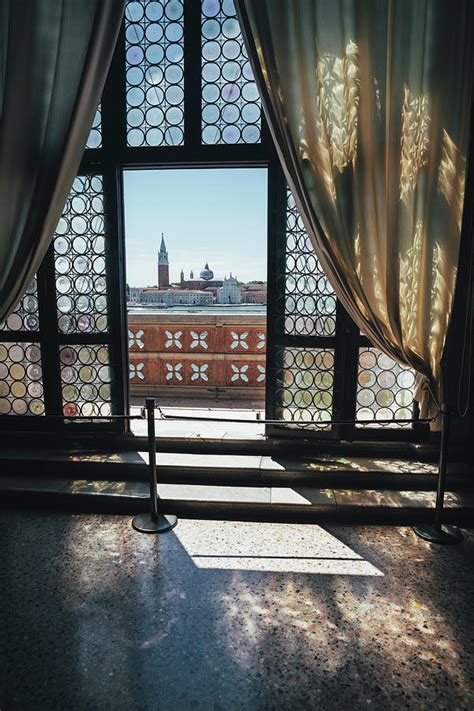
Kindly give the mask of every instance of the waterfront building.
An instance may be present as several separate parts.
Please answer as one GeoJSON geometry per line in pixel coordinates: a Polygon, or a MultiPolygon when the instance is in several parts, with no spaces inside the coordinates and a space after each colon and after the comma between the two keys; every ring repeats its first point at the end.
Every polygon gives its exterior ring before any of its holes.
{"type": "Polygon", "coordinates": [[[200,290],[191,290],[169,289],[165,290],[158,288],[145,288],[140,290],[141,294],[139,303],[145,306],[162,306],[169,307],[179,305],[212,305],[214,301],[213,294],[200,290]]]}
{"type": "Polygon", "coordinates": [[[267,284],[261,284],[249,283],[241,285],[241,303],[248,304],[267,304],[267,284]]]}
{"type": "Polygon", "coordinates": [[[222,304],[241,304],[241,289],[238,281],[236,277],[232,277],[232,272],[229,277],[224,279],[223,286],[217,289],[217,303],[222,304]]]}
{"type": "Polygon", "coordinates": [[[142,289],[138,287],[129,287],[127,284],[127,300],[128,304],[139,304],[141,301],[141,295],[142,289]]]}
{"type": "Polygon", "coordinates": [[[180,305],[211,305],[215,303],[236,305],[241,303],[250,304],[265,304],[267,299],[267,289],[266,284],[240,284],[232,274],[223,280],[214,278],[214,273],[207,261],[196,279],[194,275],[194,270],[190,269],[189,278],[186,280],[184,269],[180,270],[180,280],[176,283],[170,283],[169,272],[170,265],[169,256],[164,236],[162,232],[157,262],[158,280],[158,286],[138,287],[127,287],[127,300],[129,305],[160,306],[166,307],[180,305]]]}

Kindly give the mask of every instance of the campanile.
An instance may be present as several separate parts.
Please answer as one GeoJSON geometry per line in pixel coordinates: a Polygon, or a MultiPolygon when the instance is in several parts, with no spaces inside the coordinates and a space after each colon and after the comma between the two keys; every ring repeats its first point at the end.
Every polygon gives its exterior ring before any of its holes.
{"type": "Polygon", "coordinates": [[[169,267],[168,252],[167,252],[163,234],[162,232],[160,248],[158,254],[158,287],[163,289],[170,287],[169,278],[169,267]]]}

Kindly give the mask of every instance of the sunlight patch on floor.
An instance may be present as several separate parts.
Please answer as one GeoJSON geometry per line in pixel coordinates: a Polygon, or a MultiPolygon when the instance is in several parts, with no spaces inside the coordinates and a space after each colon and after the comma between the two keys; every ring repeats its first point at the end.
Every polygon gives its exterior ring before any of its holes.
{"type": "Polygon", "coordinates": [[[240,523],[233,522],[207,521],[205,528],[197,531],[184,526],[175,528],[175,534],[197,568],[264,572],[279,572],[336,575],[383,576],[383,572],[324,529],[315,525],[240,523]]]}

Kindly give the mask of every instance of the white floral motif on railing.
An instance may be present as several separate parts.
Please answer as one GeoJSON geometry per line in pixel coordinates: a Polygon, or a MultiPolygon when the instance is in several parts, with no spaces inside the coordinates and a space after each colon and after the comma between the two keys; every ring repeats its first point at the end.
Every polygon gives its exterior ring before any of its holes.
{"type": "Polygon", "coordinates": [[[260,365],[257,365],[257,368],[260,374],[258,376],[256,380],[258,381],[256,382],[260,382],[265,380],[265,367],[260,365]]]}
{"type": "Polygon", "coordinates": [[[248,336],[248,332],[241,333],[239,334],[231,330],[231,336],[233,340],[231,344],[231,349],[236,349],[234,348],[240,347],[247,350],[248,346],[246,340],[248,336]]]}
{"type": "Polygon", "coordinates": [[[130,348],[134,345],[138,346],[141,350],[144,346],[144,343],[142,339],[143,334],[144,336],[144,331],[140,330],[135,333],[128,329],[129,347],[130,348]]]}
{"type": "Polygon", "coordinates": [[[180,371],[182,368],[182,362],[175,365],[166,362],[166,368],[168,372],[166,374],[166,379],[169,380],[175,378],[182,381],[183,377],[180,371]]]}
{"type": "Polygon", "coordinates": [[[257,349],[261,349],[265,347],[265,333],[257,332],[257,338],[259,339],[257,345],[257,349]]]}
{"type": "Polygon", "coordinates": [[[191,377],[191,380],[201,379],[208,382],[208,375],[206,372],[208,369],[208,363],[200,366],[195,364],[191,364],[191,367],[194,372],[191,377]]]}
{"type": "Polygon", "coordinates": [[[196,348],[200,346],[205,349],[208,349],[208,345],[206,341],[208,335],[208,331],[203,331],[205,332],[198,333],[194,331],[190,331],[192,339],[191,346],[192,349],[196,348]]]}
{"type": "Polygon", "coordinates": [[[140,379],[144,379],[144,373],[142,372],[144,368],[144,363],[137,363],[139,364],[130,363],[129,366],[129,379],[135,379],[133,378],[137,377],[140,379]]]}
{"type": "Polygon", "coordinates": [[[248,370],[249,366],[247,365],[240,366],[231,365],[232,369],[234,373],[231,378],[232,382],[239,380],[239,379],[245,382],[247,382],[250,380],[246,374],[248,370]]]}
{"type": "Polygon", "coordinates": [[[173,333],[165,329],[165,334],[167,338],[165,345],[166,348],[172,347],[173,345],[181,349],[182,345],[181,341],[182,331],[178,331],[173,333]]]}

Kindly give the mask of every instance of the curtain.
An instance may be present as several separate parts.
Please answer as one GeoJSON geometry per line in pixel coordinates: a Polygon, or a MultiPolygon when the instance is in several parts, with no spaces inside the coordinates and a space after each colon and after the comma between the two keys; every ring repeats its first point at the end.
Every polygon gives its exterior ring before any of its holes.
{"type": "Polygon", "coordinates": [[[418,371],[417,392],[422,417],[435,415],[442,396],[441,359],[451,312],[458,262],[470,117],[473,59],[473,2],[465,0],[237,0],[241,22],[269,126],[289,184],[318,257],[338,297],[361,331],[384,353],[418,371]]]}
{"type": "Polygon", "coordinates": [[[79,165],[101,94],[117,38],[124,7],[124,0],[0,0],[0,323],[7,317],[23,294],[39,266],[51,240],[79,165]]]}

